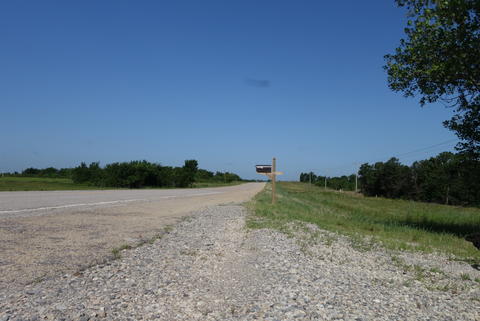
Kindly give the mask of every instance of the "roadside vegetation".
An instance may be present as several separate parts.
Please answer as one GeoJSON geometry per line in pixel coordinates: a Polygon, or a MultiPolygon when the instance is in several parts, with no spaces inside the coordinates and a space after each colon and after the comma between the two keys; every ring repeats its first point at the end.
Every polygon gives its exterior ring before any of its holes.
{"type": "Polygon", "coordinates": [[[173,188],[229,186],[244,182],[237,174],[225,172],[213,172],[198,168],[197,160],[186,160],[183,167],[163,166],[157,163],[152,163],[145,161],[120,162],[108,164],[102,168],[97,161],[88,165],[82,162],[78,167],[58,169],[51,167],[43,169],[28,168],[20,173],[4,173],[0,179],[0,191],[28,190],[68,190],[114,188],[173,188]]]}
{"type": "Polygon", "coordinates": [[[464,260],[474,264],[480,264],[480,251],[464,238],[480,230],[480,208],[465,208],[403,200],[399,200],[371,197],[365,197],[356,193],[325,190],[314,185],[294,182],[279,182],[277,186],[277,201],[275,205],[271,205],[271,195],[270,184],[248,204],[254,213],[249,219],[247,225],[251,228],[274,228],[282,230],[287,229],[292,222],[312,223],[323,229],[339,233],[350,237],[353,243],[368,245],[378,244],[388,249],[427,252],[439,252],[450,255],[452,259],[464,260]]]}
{"type": "Polygon", "coordinates": [[[54,178],[32,177],[20,177],[7,176],[3,177],[0,177],[0,191],[40,191],[63,190],[79,190],[92,189],[92,187],[88,185],[82,184],[75,184],[71,179],[67,178],[54,178]]]}
{"type": "MultiPolygon", "coordinates": [[[[385,162],[378,162],[371,164],[366,163],[361,165],[358,175],[358,188],[365,196],[379,196],[389,198],[413,200],[451,205],[470,206],[480,206],[480,159],[470,158],[467,154],[444,152],[434,157],[414,162],[411,166],[401,164],[397,158],[392,158],[385,162]]],[[[355,175],[336,177],[317,176],[313,173],[301,173],[300,182],[308,182],[324,187],[326,182],[330,189],[354,191],[355,187],[355,175]]]]}
{"type": "Polygon", "coordinates": [[[213,181],[209,182],[207,181],[203,182],[199,181],[201,182],[195,182],[193,185],[194,188],[203,188],[214,187],[229,186],[233,186],[245,183],[245,181],[233,181],[225,183],[226,182],[218,181],[213,181]]]}
{"type": "Polygon", "coordinates": [[[191,187],[195,181],[195,176],[198,171],[198,162],[195,160],[185,160],[184,167],[177,167],[165,166],[155,163],[151,163],[144,160],[143,161],[119,162],[108,164],[102,168],[98,162],[91,163],[88,167],[84,162],[72,170],[72,178],[75,183],[84,184],[88,184],[101,187],[107,186],[112,187],[133,188],[152,187],[191,187]]]}

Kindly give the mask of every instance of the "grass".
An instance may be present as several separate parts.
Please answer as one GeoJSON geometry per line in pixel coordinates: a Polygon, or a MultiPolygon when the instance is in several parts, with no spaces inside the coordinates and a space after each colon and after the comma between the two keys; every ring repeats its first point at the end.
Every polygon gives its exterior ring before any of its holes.
{"type": "Polygon", "coordinates": [[[286,182],[279,182],[277,186],[277,201],[276,205],[271,205],[271,190],[269,185],[249,203],[250,208],[254,211],[255,215],[251,216],[247,223],[250,228],[274,228],[282,230],[291,222],[297,221],[315,224],[323,229],[349,236],[355,243],[359,242],[359,247],[368,249],[373,241],[389,249],[408,251],[439,252],[449,255],[454,259],[476,264],[480,263],[480,251],[463,238],[467,235],[480,230],[480,208],[465,208],[401,200],[364,197],[358,194],[333,191],[302,183],[286,182]]]}
{"type": "Polygon", "coordinates": [[[239,185],[246,182],[238,181],[234,181],[232,182],[227,182],[229,183],[221,182],[197,182],[193,184],[193,188],[204,188],[213,187],[232,186],[239,185]]]}
{"type": "Polygon", "coordinates": [[[471,279],[470,275],[466,273],[462,273],[460,276],[462,280],[466,281],[470,281],[471,279]]]}
{"type": "Polygon", "coordinates": [[[0,191],[40,191],[63,190],[77,190],[98,189],[100,188],[88,185],[75,184],[71,179],[65,178],[49,178],[27,177],[0,177],[0,191]]]}
{"type": "MultiPolygon", "coordinates": [[[[113,260],[121,259],[122,258],[121,253],[123,250],[128,250],[136,248],[142,246],[146,244],[154,244],[155,242],[163,237],[163,235],[170,233],[173,229],[173,225],[166,225],[160,232],[146,239],[141,239],[138,243],[134,244],[128,244],[126,243],[118,247],[116,247],[111,250],[113,260]]],[[[189,218],[185,218],[183,219],[187,219],[189,218]]]]}
{"type": "Polygon", "coordinates": [[[121,251],[126,250],[132,249],[132,246],[128,244],[124,244],[120,246],[112,249],[111,252],[113,256],[113,259],[120,259],[121,257],[121,251]]]}
{"type": "Polygon", "coordinates": [[[444,274],[444,272],[438,268],[437,267],[433,267],[428,270],[432,273],[437,274],[444,274]]]}
{"type": "MultiPolygon", "coordinates": [[[[0,177],[0,191],[42,191],[65,190],[90,190],[113,189],[118,189],[120,188],[104,187],[105,188],[84,184],[75,184],[71,179],[65,178],[52,178],[30,177],[11,177],[8,176],[4,177],[0,177]]],[[[232,186],[241,184],[244,182],[237,181],[228,183],[220,182],[199,182],[194,184],[193,188],[206,188],[211,187],[232,186]]],[[[172,187],[162,187],[161,189],[169,189],[172,187]]]]}

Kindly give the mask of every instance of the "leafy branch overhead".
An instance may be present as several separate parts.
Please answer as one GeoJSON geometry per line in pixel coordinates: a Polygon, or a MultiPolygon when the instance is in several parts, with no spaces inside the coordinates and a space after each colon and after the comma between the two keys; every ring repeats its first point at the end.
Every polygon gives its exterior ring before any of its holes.
{"type": "Polygon", "coordinates": [[[396,49],[394,54],[385,55],[389,86],[393,91],[401,92],[406,96],[420,96],[420,104],[433,103],[438,101],[449,107],[454,108],[454,115],[451,119],[444,122],[444,126],[454,131],[462,141],[458,147],[462,152],[467,152],[477,158],[480,154],[480,0],[446,0],[442,1],[424,0],[395,0],[398,5],[407,9],[409,19],[405,32],[406,38],[400,40],[400,46],[396,49]]]}

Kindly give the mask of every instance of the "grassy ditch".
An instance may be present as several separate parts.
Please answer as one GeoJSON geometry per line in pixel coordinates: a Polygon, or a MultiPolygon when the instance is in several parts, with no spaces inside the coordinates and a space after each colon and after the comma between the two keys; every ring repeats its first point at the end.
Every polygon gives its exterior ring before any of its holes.
{"type": "Polygon", "coordinates": [[[193,188],[204,188],[215,187],[232,186],[239,185],[244,183],[246,183],[241,181],[223,182],[214,181],[210,182],[207,181],[203,182],[197,182],[193,183],[193,188]]]}
{"type": "Polygon", "coordinates": [[[0,177],[0,191],[40,191],[63,190],[76,190],[101,189],[97,187],[97,188],[87,185],[75,184],[71,179],[65,178],[50,178],[28,177],[0,177]]]}
{"type": "Polygon", "coordinates": [[[464,208],[434,204],[400,200],[364,197],[358,194],[333,191],[324,189],[304,183],[286,182],[279,182],[277,186],[277,203],[272,206],[270,185],[250,202],[249,206],[255,215],[250,216],[247,225],[251,228],[271,228],[282,229],[290,222],[298,221],[315,224],[323,229],[349,236],[355,239],[366,237],[390,249],[429,252],[441,252],[452,256],[452,258],[480,264],[480,251],[469,242],[464,239],[466,235],[480,231],[480,209],[474,208],[464,208]]]}
{"type": "MultiPolygon", "coordinates": [[[[90,190],[113,189],[121,189],[117,187],[101,187],[85,184],[77,184],[68,178],[54,178],[32,177],[13,177],[8,176],[4,177],[0,177],[0,191],[42,191],[65,190],[90,190]]],[[[215,182],[199,182],[193,184],[193,188],[200,188],[217,187],[238,185],[245,182],[237,181],[227,183],[214,181],[215,182]]],[[[144,188],[165,189],[170,189],[175,187],[146,187],[144,188]]]]}

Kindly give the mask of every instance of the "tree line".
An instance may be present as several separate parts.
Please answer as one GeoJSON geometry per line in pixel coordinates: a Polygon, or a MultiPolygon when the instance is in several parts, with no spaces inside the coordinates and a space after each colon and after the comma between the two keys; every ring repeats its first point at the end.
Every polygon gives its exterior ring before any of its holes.
{"type": "Polygon", "coordinates": [[[428,159],[414,162],[411,166],[402,165],[397,158],[392,158],[386,162],[378,162],[374,164],[363,164],[358,172],[362,193],[368,196],[381,196],[389,198],[400,198],[453,205],[480,206],[480,160],[469,158],[460,153],[456,154],[448,152],[443,152],[436,156],[428,159]]]}
{"type": "Polygon", "coordinates": [[[345,175],[337,177],[333,177],[319,176],[315,175],[316,174],[312,172],[307,173],[300,173],[300,182],[311,183],[320,186],[324,187],[326,185],[328,188],[338,190],[355,191],[355,178],[356,180],[355,174],[349,175],[345,175]]]}
{"type": "Polygon", "coordinates": [[[144,187],[190,187],[196,182],[219,182],[229,183],[235,181],[242,181],[239,175],[227,172],[213,172],[203,169],[198,169],[198,162],[195,160],[185,160],[183,167],[163,166],[157,163],[152,163],[145,160],[140,161],[117,162],[101,167],[99,162],[93,162],[88,165],[83,161],[78,167],[57,169],[53,167],[49,167],[44,169],[28,168],[20,173],[9,173],[10,176],[36,177],[55,178],[68,178],[72,179],[74,183],[103,187],[141,188],[144,187]]]}
{"type": "MultiPolygon", "coordinates": [[[[480,161],[469,157],[463,153],[444,152],[428,159],[414,162],[411,166],[401,164],[397,158],[392,158],[385,162],[377,162],[372,164],[366,163],[361,166],[358,172],[358,188],[365,196],[377,196],[389,198],[397,198],[428,202],[432,202],[451,205],[472,206],[480,206],[480,161]]],[[[328,188],[339,190],[348,190],[353,191],[355,187],[355,174],[347,176],[333,177],[318,176],[313,173],[301,173],[299,181],[324,186],[326,177],[328,188]]]]}

